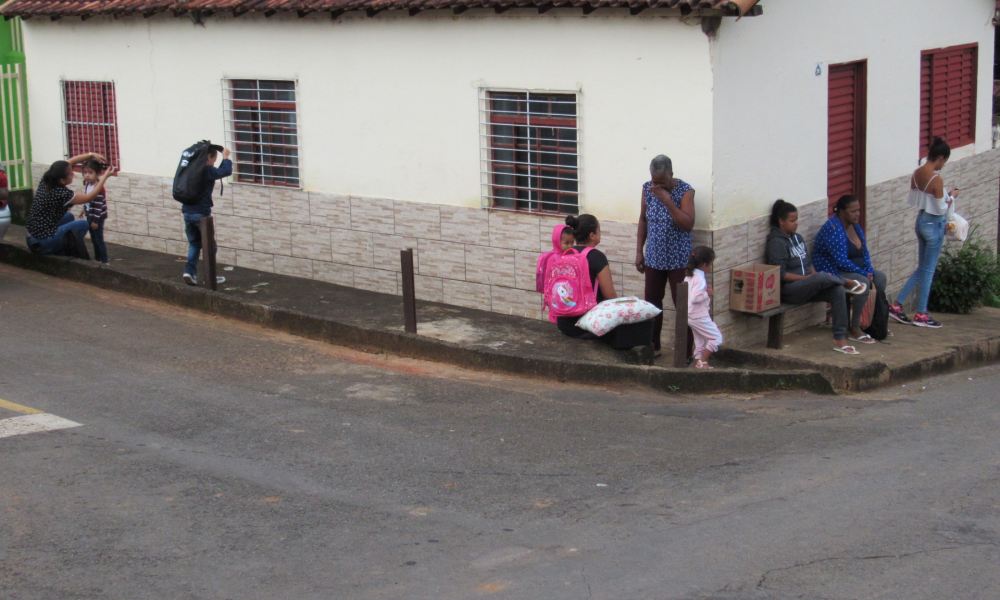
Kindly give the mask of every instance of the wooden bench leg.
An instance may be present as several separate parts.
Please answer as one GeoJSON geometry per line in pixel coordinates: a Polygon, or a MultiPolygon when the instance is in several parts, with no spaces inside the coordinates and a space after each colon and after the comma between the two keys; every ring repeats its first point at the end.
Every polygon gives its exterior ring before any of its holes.
{"type": "Polygon", "coordinates": [[[769,318],[768,325],[768,332],[767,347],[774,349],[783,349],[784,313],[780,313],[769,318]]]}
{"type": "Polygon", "coordinates": [[[688,305],[689,283],[682,282],[677,285],[677,290],[675,308],[675,328],[674,359],[673,366],[676,368],[687,368],[688,305]]]}

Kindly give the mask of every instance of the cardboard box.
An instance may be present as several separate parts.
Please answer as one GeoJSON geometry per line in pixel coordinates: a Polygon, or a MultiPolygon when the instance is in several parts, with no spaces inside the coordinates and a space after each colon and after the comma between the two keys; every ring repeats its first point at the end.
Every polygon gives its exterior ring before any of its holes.
{"type": "Polygon", "coordinates": [[[730,299],[730,306],[731,310],[749,313],[760,313],[780,306],[780,267],[761,264],[755,264],[745,269],[734,269],[732,273],[730,299]]]}

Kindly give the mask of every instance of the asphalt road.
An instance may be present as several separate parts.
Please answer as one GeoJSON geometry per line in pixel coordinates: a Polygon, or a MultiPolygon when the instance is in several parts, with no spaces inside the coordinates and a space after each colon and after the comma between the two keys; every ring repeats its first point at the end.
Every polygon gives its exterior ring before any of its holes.
{"type": "Polygon", "coordinates": [[[983,369],[860,397],[825,397],[803,394],[697,397],[669,396],[634,388],[593,388],[477,373],[422,362],[352,352],[240,324],[0,266],[0,399],[0,436],[29,406],[80,426],[0,437],[0,598],[11,600],[124,599],[338,600],[343,599],[823,599],[1000,599],[1000,369],[983,369]]]}

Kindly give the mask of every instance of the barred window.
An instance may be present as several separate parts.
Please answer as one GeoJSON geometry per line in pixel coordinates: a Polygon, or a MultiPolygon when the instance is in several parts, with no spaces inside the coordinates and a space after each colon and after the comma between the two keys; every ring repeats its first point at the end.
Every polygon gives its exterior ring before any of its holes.
{"type": "Polygon", "coordinates": [[[67,157],[94,152],[101,154],[113,165],[120,168],[119,140],[117,130],[115,87],[114,82],[94,81],[69,81],[63,80],[61,84],[66,150],[67,157]]]}
{"type": "Polygon", "coordinates": [[[578,214],[580,209],[579,192],[578,103],[576,93],[557,92],[480,90],[481,181],[483,206],[496,209],[559,214],[578,214]]]}
{"type": "Polygon", "coordinates": [[[296,102],[296,85],[294,81],[234,79],[223,81],[225,125],[227,141],[232,153],[235,180],[240,182],[273,186],[300,187],[298,149],[296,102]]]}

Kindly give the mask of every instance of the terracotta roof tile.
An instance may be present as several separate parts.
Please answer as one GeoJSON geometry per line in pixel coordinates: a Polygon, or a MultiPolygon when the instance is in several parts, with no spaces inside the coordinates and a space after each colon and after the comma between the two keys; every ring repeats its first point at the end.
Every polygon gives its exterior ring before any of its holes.
{"type": "MultiPolygon", "coordinates": [[[[371,13],[386,10],[409,10],[413,12],[430,9],[446,9],[493,8],[500,11],[511,8],[538,8],[573,7],[591,10],[598,8],[630,8],[634,11],[649,8],[678,8],[685,12],[699,10],[722,11],[727,14],[737,14],[737,3],[730,0],[11,0],[0,6],[0,14],[9,17],[87,17],[101,15],[149,15],[166,12],[177,14],[196,12],[207,14],[218,12],[233,12],[240,15],[249,12],[263,12],[267,14],[296,11],[302,14],[313,12],[330,12],[337,13],[365,9],[371,13]]],[[[747,0],[740,0],[739,4],[747,4],[747,0]]]]}

